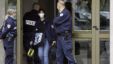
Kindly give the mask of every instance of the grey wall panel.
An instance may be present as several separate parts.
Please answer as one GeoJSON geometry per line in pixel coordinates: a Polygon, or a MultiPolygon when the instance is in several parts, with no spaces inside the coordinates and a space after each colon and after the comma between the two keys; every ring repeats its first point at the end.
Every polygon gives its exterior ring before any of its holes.
{"type": "MultiPolygon", "coordinates": [[[[5,17],[5,0],[0,0],[0,29],[2,25],[5,17]]],[[[1,39],[0,41],[0,64],[4,64],[4,59],[5,53],[4,52],[3,43],[1,39]]]]}

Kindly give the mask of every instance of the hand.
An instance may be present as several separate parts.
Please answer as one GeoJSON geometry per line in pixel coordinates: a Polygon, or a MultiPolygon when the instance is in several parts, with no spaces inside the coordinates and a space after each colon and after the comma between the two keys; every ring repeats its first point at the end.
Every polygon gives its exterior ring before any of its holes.
{"type": "Polygon", "coordinates": [[[54,28],[54,25],[51,25],[51,28],[54,28]]]}
{"type": "Polygon", "coordinates": [[[53,41],[52,44],[53,47],[56,43],[56,41],[53,41]]]}
{"type": "Polygon", "coordinates": [[[30,45],[34,44],[33,43],[33,41],[30,41],[30,45]]]}

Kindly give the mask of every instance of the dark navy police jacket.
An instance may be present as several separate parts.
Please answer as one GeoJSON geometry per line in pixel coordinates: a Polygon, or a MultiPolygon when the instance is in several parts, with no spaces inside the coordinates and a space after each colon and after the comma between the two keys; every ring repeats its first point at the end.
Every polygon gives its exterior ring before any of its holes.
{"type": "Polygon", "coordinates": [[[69,11],[65,8],[54,20],[54,26],[56,33],[62,33],[66,31],[72,31],[72,21],[71,16],[69,11]]]}
{"type": "Polygon", "coordinates": [[[17,33],[16,32],[16,20],[9,16],[5,21],[0,31],[0,37],[1,39],[10,38],[15,38],[17,33]]]}

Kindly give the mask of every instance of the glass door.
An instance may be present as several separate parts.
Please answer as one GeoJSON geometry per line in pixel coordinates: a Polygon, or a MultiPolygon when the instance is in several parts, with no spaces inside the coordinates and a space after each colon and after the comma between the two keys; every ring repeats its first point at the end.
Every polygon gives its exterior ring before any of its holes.
{"type": "Polygon", "coordinates": [[[74,43],[73,48],[74,55],[76,59],[78,64],[95,64],[95,53],[94,55],[95,49],[95,44],[92,44],[95,42],[94,38],[95,40],[95,35],[92,34],[95,34],[95,28],[94,30],[95,26],[95,18],[93,18],[95,13],[94,8],[95,8],[92,2],[94,1],[91,0],[73,0],[72,3],[72,14],[73,18],[72,16],[73,22],[73,45],[74,43]],[[94,29],[93,27],[94,25],[94,29]]]}
{"type": "Polygon", "coordinates": [[[99,29],[96,34],[96,39],[97,37],[96,42],[97,40],[96,45],[97,45],[96,48],[97,52],[96,53],[97,57],[96,55],[97,59],[96,57],[97,64],[110,64],[110,58],[109,60],[110,56],[109,58],[110,54],[110,50],[109,52],[110,48],[109,50],[110,44],[109,46],[110,42],[109,43],[110,39],[110,32],[109,34],[110,30],[110,0],[97,0],[97,4],[99,5],[96,5],[98,8],[96,12],[98,13],[96,17],[97,17],[96,24],[97,25],[99,29]]]}
{"type": "Polygon", "coordinates": [[[109,0],[72,0],[72,14],[73,18],[72,16],[73,22],[73,49],[74,55],[78,63],[79,64],[105,64],[103,63],[107,64],[105,62],[109,63],[109,54],[110,56],[109,51],[109,18],[110,20],[109,15],[109,0]]]}

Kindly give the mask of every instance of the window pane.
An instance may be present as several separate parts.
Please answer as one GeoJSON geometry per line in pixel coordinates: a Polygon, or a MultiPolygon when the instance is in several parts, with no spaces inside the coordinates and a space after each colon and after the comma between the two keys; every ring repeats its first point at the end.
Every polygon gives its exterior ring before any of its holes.
{"type": "Polygon", "coordinates": [[[110,8],[110,0],[100,0],[100,29],[103,30],[109,30],[110,26],[109,28],[110,18],[110,11],[109,6],[110,8]]]}
{"type": "Polygon", "coordinates": [[[92,60],[91,53],[92,49],[91,48],[91,41],[75,41],[75,55],[77,62],[77,64],[91,64],[91,58],[92,60]]]}
{"type": "Polygon", "coordinates": [[[91,0],[76,0],[78,1],[74,1],[74,5],[75,3],[74,7],[74,11],[75,19],[74,17],[75,22],[74,27],[75,30],[91,30],[92,22],[91,14],[92,16],[91,11],[91,7],[92,3],[91,5],[91,0]]]}
{"type": "Polygon", "coordinates": [[[110,54],[109,43],[110,45],[109,41],[100,41],[100,64],[110,64],[110,58],[109,60],[110,56],[110,54]]]}

